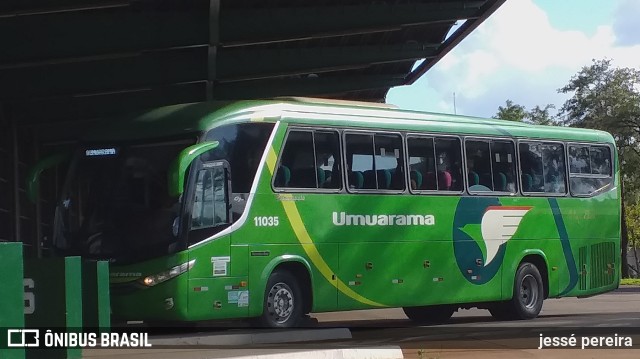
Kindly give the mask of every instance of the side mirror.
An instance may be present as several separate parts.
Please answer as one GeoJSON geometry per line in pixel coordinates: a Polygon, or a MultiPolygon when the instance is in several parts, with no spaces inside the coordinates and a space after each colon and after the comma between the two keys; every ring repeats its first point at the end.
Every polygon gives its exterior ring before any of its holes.
{"type": "Polygon", "coordinates": [[[186,174],[186,170],[196,157],[207,151],[214,149],[219,145],[219,141],[208,141],[193,145],[182,150],[175,160],[172,163],[169,168],[168,175],[168,187],[169,195],[177,197],[183,193],[184,189],[184,179],[186,174]]]}
{"type": "Polygon", "coordinates": [[[69,155],[65,153],[60,153],[51,155],[44,158],[37,162],[30,170],[27,176],[26,184],[27,196],[32,203],[36,203],[39,193],[39,179],[41,174],[44,170],[48,169],[68,160],[69,155]]]}

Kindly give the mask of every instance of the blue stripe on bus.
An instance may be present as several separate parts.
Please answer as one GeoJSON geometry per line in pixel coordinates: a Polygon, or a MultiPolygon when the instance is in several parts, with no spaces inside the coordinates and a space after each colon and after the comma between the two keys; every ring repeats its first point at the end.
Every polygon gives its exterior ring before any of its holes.
{"type": "Polygon", "coordinates": [[[556,198],[549,198],[548,200],[555,220],[562,247],[570,276],[568,285],[559,295],[561,296],[567,293],[574,288],[578,281],[578,275],[574,257],[572,251],[569,239],[562,215],[556,198]]]}

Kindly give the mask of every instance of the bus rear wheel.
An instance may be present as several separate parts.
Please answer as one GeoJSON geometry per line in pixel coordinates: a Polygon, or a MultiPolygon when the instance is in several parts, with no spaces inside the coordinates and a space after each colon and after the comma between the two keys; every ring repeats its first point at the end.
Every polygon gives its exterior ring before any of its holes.
{"type": "Polygon", "coordinates": [[[456,309],[455,307],[446,305],[437,305],[433,306],[427,306],[407,307],[403,307],[403,310],[406,316],[412,321],[416,323],[443,323],[449,320],[453,314],[456,309]]]}
{"type": "Polygon", "coordinates": [[[532,319],[537,317],[542,309],[544,298],[544,284],[538,268],[533,263],[524,262],[519,267],[516,273],[513,291],[513,296],[511,300],[504,302],[497,303],[489,310],[492,316],[499,320],[515,320],[532,319]]]}
{"type": "Polygon", "coordinates": [[[300,323],[303,316],[303,296],[296,278],[290,273],[286,271],[275,271],[270,275],[265,291],[262,316],[258,318],[258,325],[273,328],[287,328],[294,327],[300,323]]]}

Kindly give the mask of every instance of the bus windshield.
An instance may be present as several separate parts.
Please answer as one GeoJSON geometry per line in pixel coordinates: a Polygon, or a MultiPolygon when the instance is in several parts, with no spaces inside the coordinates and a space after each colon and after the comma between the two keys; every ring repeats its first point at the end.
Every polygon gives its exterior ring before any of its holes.
{"type": "Polygon", "coordinates": [[[72,164],[55,214],[53,242],[54,247],[65,255],[80,255],[86,258],[105,259],[118,264],[132,263],[177,252],[212,236],[233,224],[243,213],[266,144],[274,124],[264,123],[241,123],[217,127],[207,132],[203,140],[220,142],[218,146],[196,158],[185,175],[193,177],[184,181],[194,189],[172,197],[168,188],[168,170],[181,151],[196,142],[195,138],[170,142],[84,147],[76,156],[72,164]],[[224,162],[230,167],[225,170],[210,166],[224,162]],[[187,222],[183,220],[185,214],[191,217],[187,222]]]}
{"type": "Polygon", "coordinates": [[[179,198],[170,196],[167,187],[167,171],[171,162],[181,150],[195,142],[195,139],[158,143],[95,147],[86,147],[79,152],[71,166],[61,199],[57,206],[54,227],[54,246],[68,254],[81,255],[85,257],[123,262],[133,261],[174,252],[178,245],[176,229],[180,212],[179,198]]]}

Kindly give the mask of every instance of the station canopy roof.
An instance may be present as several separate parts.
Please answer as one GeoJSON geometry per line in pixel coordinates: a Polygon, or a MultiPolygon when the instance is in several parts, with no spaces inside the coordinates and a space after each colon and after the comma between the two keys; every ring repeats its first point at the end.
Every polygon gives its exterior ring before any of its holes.
{"type": "Polygon", "coordinates": [[[211,100],[253,99],[281,96],[311,96],[382,102],[391,87],[413,83],[501,5],[505,0],[170,0],[2,0],[0,4],[0,100],[4,115],[26,125],[60,124],[115,115],[164,105],[211,100]],[[450,34],[455,24],[461,25],[450,34]]]}

